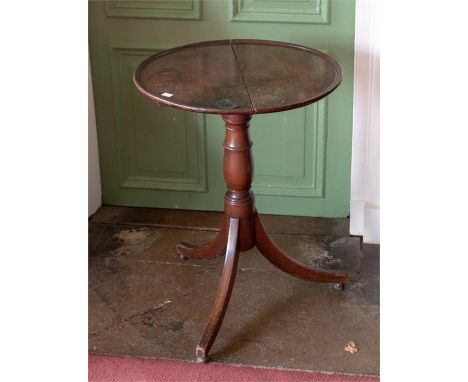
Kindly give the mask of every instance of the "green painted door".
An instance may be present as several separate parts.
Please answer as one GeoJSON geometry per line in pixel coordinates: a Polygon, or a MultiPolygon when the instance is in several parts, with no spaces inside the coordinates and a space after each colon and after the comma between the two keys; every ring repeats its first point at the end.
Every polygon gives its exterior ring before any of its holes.
{"type": "Polygon", "coordinates": [[[132,82],[132,73],[140,61],[157,51],[197,41],[235,38],[248,38],[277,40],[301,44],[321,50],[335,57],[343,67],[343,81],[340,87],[325,99],[307,107],[280,113],[254,116],[251,123],[255,167],[254,190],[259,213],[342,217],[349,213],[354,33],[354,1],[342,0],[179,0],[174,1],[93,1],[89,3],[89,41],[100,155],[103,203],[112,205],[211,210],[222,210],[225,190],[222,167],[224,127],[221,117],[216,115],[199,115],[170,108],[158,108],[136,90],[132,82]]]}

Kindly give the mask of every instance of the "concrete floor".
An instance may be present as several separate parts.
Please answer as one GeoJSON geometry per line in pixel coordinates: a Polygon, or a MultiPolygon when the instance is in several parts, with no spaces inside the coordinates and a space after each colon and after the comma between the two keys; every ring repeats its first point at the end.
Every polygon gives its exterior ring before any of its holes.
{"type": "MultiPolygon", "coordinates": [[[[359,238],[349,236],[348,219],[307,218],[264,215],[262,219],[266,228],[279,247],[295,259],[327,269],[342,269],[349,272],[350,281],[344,291],[335,291],[332,285],[308,282],[297,279],[275,268],[255,249],[241,253],[238,272],[230,304],[223,324],[210,354],[213,362],[284,368],[342,372],[356,374],[379,375],[379,245],[364,245],[361,250],[359,238]],[[354,341],[360,351],[352,354],[343,349],[349,341],[354,341]]],[[[202,244],[214,238],[222,217],[221,213],[103,206],[89,222],[89,351],[104,354],[120,354],[144,357],[194,360],[195,347],[202,334],[216,294],[224,257],[211,261],[180,261],[175,252],[175,244],[180,241],[202,244]]]]}

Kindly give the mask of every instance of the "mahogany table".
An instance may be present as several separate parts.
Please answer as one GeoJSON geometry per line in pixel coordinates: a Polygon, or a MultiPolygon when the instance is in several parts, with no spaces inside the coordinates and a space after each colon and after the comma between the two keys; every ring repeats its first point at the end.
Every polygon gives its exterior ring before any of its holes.
{"type": "Polygon", "coordinates": [[[182,46],[155,54],[142,62],[135,71],[133,80],[138,90],[161,106],[169,106],[193,112],[220,114],[225,121],[224,160],[224,177],[228,188],[224,200],[224,217],[222,227],[214,240],[205,246],[198,247],[183,243],[177,244],[176,251],[182,259],[209,260],[226,253],[225,261],[217,296],[204,333],[196,349],[197,362],[206,362],[208,353],[217,335],[228,305],[235,278],[239,251],[247,251],[255,246],[272,264],[295,277],[316,282],[334,283],[337,289],[342,289],[347,280],[347,274],[319,269],[299,263],[286,255],[274,244],[263,226],[256,210],[251,186],[253,175],[252,143],[248,131],[250,118],[256,114],[278,112],[304,106],[317,101],[331,93],[341,83],[342,73],[340,65],[332,57],[313,49],[288,43],[260,40],[239,40],[235,39],[203,42],[182,46]]]}

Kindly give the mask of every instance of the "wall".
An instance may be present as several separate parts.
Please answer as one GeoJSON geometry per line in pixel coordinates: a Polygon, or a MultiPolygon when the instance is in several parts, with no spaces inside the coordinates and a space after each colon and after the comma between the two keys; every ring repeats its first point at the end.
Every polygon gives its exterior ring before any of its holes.
{"type": "Polygon", "coordinates": [[[94,101],[90,66],[88,61],[88,217],[95,213],[97,209],[101,206],[101,185],[97,139],[97,135],[95,117],[94,101]]]}
{"type": "Polygon", "coordinates": [[[359,0],[356,4],[355,57],[355,77],[353,115],[353,136],[351,182],[350,225],[350,233],[354,235],[362,235],[364,243],[380,243],[380,149],[379,145],[380,137],[380,71],[379,20],[379,0],[359,0]]]}

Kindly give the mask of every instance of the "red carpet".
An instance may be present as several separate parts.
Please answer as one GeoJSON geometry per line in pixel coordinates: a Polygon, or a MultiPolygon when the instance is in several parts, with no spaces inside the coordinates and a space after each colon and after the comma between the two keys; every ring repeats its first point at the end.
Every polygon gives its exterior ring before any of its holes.
{"type": "Polygon", "coordinates": [[[293,371],[214,364],[198,364],[186,361],[172,360],[159,360],[117,356],[108,356],[89,354],[89,382],[177,382],[200,382],[211,381],[234,382],[256,382],[260,381],[277,382],[372,382],[379,381],[379,377],[353,376],[338,374],[328,374],[315,372],[293,371]]]}

